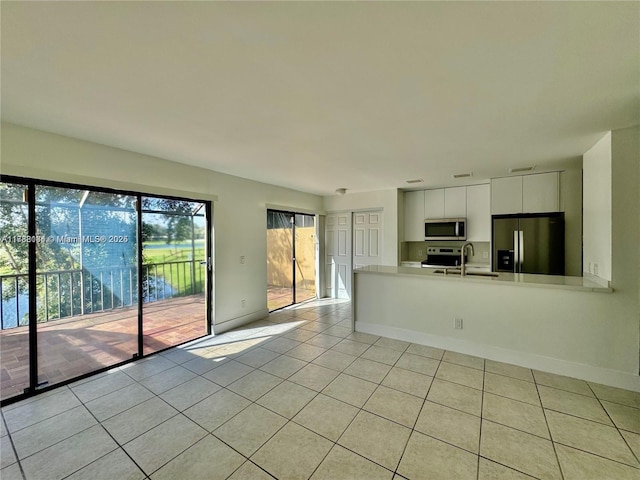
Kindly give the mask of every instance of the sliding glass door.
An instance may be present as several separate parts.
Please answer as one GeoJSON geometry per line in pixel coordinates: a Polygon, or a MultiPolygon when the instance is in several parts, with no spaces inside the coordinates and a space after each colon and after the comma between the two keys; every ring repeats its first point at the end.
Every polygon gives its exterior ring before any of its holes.
{"type": "Polygon", "coordinates": [[[3,182],[0,185],[0,326],[0,391],[3,399],[21,394],[30,384],[29,304],[29,267],[28,234],[29,212],[26,196],[27,185],[15,183],[3,182]]]}
{"type": "Polygon", "coordinates": [[[138,314],[137,281],[137,234],[135,196],[48,186],[35,186],[37,236],[46,240],[36,243],[36,264],[38,379],[39,386],[59,383],[132,358],[137,354],[137,320],[138,314]]]}
{"type": "Polygon", "coordinates": [[[316,266],[315,243],[316,236],[315,227],[315,217],[311,215],[299,214],[295,214],[294,251],[295,265],[294,276],[295,304],[316,297],[316,275],[315,264],[316,266]]]}
{"type": "Polygon", "coordinates": [[[144,354],[155,352],[207,334],[205,287],[207,268],[206,242],[207,238],[206,205],[200,202],[153,197],[142,197],[143,264],[143,344],[144,354]]]}
{"type": "Polygon", "coordinates": [[[208,235],[211,207],[209,203],[88,187],[27,180],[23,182],[3,176],[0,191],[0,322],[1,397],[2,401],[58,384],[203,336],[210,332],[210,310],[207,299],[210,282],[210,241],[208,235]]]}
{"type": "Polygon", "coordinates": [[[275,310],[316,297],[315,282],[316,277],[315,262],[315,216],[272,210],[267,210],[267,298],[269,311],[275,310]]]}

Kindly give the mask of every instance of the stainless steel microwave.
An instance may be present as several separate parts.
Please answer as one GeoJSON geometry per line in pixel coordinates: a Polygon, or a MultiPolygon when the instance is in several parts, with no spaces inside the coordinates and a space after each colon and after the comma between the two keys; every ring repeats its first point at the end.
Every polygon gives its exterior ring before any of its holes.
{"type": "Polygon", "coordinates": [[[426,219],[424,228],[425,234],[425,240],[466,240],[466,218],[447,218],[445,219],[426,219]]]}

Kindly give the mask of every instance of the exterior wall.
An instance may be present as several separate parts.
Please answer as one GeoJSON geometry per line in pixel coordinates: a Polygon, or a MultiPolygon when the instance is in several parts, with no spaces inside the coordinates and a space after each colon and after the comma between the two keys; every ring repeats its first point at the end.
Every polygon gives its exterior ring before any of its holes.
{"type": "MultiPolygon", "coordinates": [[[[291,229],[268,229],[267,234],[267,282],[268,286],[291,287],[293,280],[291,235],[291,229]]],[[[309,289],[315,288],[315,227],[296,227],[296,276],[297,284],[309,289]]]]}

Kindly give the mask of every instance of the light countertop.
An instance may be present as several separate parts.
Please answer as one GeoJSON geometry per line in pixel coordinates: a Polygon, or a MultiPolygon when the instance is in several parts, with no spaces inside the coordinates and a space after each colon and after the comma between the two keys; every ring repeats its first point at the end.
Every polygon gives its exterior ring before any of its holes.
{"type": "Polygon", "coordinates": [[[418,278],[439,279],[445,281],[454,281],[487,283],[533,287],[552,288],[557,288],[604,293],[610,293],[614,290],[610,287],[585,277],[530,274],[517,274],[506,272],[500,272],[498,277],[472,276],[461,277],[458,273],[446,275],[434,273],[434,268],[420,268],[396,266],[372,265],[353,270],[357,274],[375,274],[405,276],[418,278]]]}

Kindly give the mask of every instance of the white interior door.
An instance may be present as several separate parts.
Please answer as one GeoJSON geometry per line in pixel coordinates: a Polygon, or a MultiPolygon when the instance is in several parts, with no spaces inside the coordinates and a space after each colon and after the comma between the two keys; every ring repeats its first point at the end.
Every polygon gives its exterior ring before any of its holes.
{"type": "Polygon", "coordinates": [[[351,228],[350,213],[342,213],[340,214],[331,214],[326,216],[325,241],[325,255],[326,259],[325,266],[326,292],[329,297],[334,298],[339,298],[350,299],[351,289],[351,228]]]}
{"type": "Polygon", "coordinates": [[[354,268],[358,268],[369,265],[377,265],[382,263],[381,259],[382,251],[382,210],[376,210],[378,211],[354,212],[353,217],[353,262],[354,268]]]}

